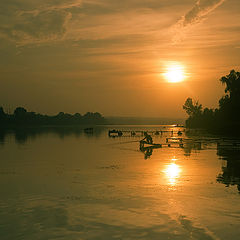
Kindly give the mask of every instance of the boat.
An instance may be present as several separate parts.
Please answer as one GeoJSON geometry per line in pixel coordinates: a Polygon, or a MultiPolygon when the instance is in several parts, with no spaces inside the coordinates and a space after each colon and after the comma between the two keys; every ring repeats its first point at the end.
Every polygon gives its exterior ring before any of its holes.
{"type": "Polygon", "coordinates": [[[114,130],[109,130],[108,133],[109,138],[110,137],[114,137],[118,136],[119,137],[123,136],[123,132],[118,130],[112,129],[114,130]]]}
{"type": "Polygon", "coordinates": [[[145,141],[140,141],[140,148],[161,148],[162,146],[162,144],[148,143],[145,141]]]}
{"type": "Polygon", "coordinates": [[[92,134],[94,130],[93,128],[85,128],[84,131],[86,134],[92,134]]]}
{"type": "Polygon", "coordinates": [[[180,148],[183,148],[184,146],[182,142],[174,142],[162,144],[148,143],[145,141],[140,141],[140,150],[153,149],[165,147],[176,147],[176,145],[179,145],[180,148]]]}

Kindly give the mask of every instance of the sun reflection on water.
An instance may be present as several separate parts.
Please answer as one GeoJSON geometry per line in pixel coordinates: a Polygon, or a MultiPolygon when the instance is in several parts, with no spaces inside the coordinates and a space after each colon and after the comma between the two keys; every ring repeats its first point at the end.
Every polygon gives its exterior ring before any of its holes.
{"type": "Polygon", "coordinates": [[[166,168],[162,171],[164,172],[169,184],[172,186],[176,185],[177,180],[180,176],[181,171],[182,171],[179,165],[175,163],[177,159],[173,158],[171,163],[166,165],[166,168]]]}

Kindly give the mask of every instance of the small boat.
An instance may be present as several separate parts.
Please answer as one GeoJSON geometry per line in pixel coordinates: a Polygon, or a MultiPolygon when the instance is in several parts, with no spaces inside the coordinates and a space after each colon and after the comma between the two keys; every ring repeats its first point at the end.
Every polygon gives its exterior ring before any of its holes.
{"type": "Polygon", "coordinates": [[[114,137],[118,136],[119,137],[123,136],[123,132],[118,130],[112,129],[114,130],[109,130],[108,133],[109,138],[110,137],[114,137]]]}
{"type": "Polygon", "coordinates": [[[166,138],[166,143],[176,143],[183,142],[183,138],[177,137],[168,137],[170,138],[166,138]]]}
{"type": "Polygon", "coordinates": [[[140,148],[161,148],[162,146],[162,144],[148,143],[144,141],[140,141],[140,148]]]}
{"type": "Polygon", "coordinates": [[[84,132],[88,134],[92,134],[94,130],[93,128],[86,128],[85,127],[84,132]]]}
{"type": "Polygon", "coordinates": [[[157,144],[151,143],[153,144],[148,143],[145,141],[140,141],[140,150],[149,149],[153,149],[165,147],[176,147],[176,144],[178,147],[178,144],[180,148],[183,148],[184,146],[182,142],[176,142],[161,144],[157,144]]]}

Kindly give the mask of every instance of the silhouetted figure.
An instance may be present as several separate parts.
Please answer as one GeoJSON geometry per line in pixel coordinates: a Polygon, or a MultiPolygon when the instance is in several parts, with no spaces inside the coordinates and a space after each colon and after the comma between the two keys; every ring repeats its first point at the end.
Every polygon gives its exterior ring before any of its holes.
{"type": "Polygon", "coordinates": [[[144,132],[144,134],[145,138],[141,140],[141,141],[145,142],[144,141],[149,144],[152,144],[153,142],[152,137],[146,132],[144,132]]]}

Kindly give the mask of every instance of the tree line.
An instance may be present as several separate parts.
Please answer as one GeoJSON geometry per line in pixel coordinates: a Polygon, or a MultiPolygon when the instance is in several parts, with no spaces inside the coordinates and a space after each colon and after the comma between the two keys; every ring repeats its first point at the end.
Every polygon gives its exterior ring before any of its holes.
{"type": "Polygon", "coordinates": [[[227,131],[235,131],[239,129],[240,125],[240,72],[236,72],[235,70],[231,70],[229,74],[225,76],[221,77],[220,81],[225,87],[225,94],[219,101],[219,107],[215,109],[211,108],[203,108],[202,104],[189,98],[184,102],[183,108],[188,115],[188,119],[186,121],[186,127],[191,128],[202,128],[210,130],[222,131],[226,130],[227,131]]]}
{"type": "Polygon", "coordinates": [[[82,115],[80,113],[70,114],[62,112],[60,112],[56,115],[52,116],[39,114],[39,113],[32,112],[28,112],[25,108],[21,107],[17,107],[14,111],[13,114],[9,114],[5,113],[3,107],[0,107],[0,126],[13,125],[71,125],[76,124],[74,125],[83,124],[101,124],[105,123],[105,119],[104,118],[100,113],[96,112],[87,112],[86,114],[82,115]]]}

